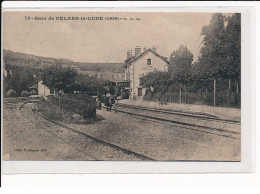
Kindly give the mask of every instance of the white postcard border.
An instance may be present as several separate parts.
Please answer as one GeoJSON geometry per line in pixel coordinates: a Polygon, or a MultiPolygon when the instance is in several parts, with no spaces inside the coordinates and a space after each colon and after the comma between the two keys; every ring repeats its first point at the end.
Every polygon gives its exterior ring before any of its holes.
{"type": "MultiPolygon", "coordinates": [[[[63,10],[72,11],[84,11],[88,10],[95,11],[118,11],[123,9],[123,11],[144,11],[151,10],[151,6],[153,11],[166,11],[189,12],[193,10],[193,12],[242,12],[242,50],[241,48],[242,56],[241,66],[242,72],[242,77],[241,112],[242,116],[241,123],[241,162],[135,162],[87,161],[3,161],[2,169],[4,173],[8,174],[27,173],[111,173],[206,173],[229,172],[253,172],[255,167],[254,157],[255,159],[255,142],[254,138],[255,130],[254,120],[255,112],[255,97],[254,93],[255,85],[254,78],[255,60],[255,13],[254,8],[249,6],[245,7],[180,7],[182,6],[176,8],[162,5],[160,8],[153,7],[155,4],[151,3],[148,8],[142,8],[144,2],[139,4],[138,3],[138,8],[134,7],[130,8],[120,6],[122,2],[117,4],[113,4],[114,8],[104,8],[107,4],[102,4],[102,8],[93,9],[94,5],[93,2],[88,5],[92,9],[64,9],[70,7],[72,4],[65,6],[61,9],[57,9],[57,5],[49,9],[37,9],[37,11],[65,11],[63,10]]],[[[11,8],[14,4],[19,7],[27,7],[25,10],[28,11],[35,7],[36,7],[35,2],[31,2],[33,6],[29,9],[27,9],[28,5],[15,2],[3,2],[2,6],[7,12],[7,7],[11,8]]],[[[18,10],[16,9],[8,9],[11,11],[18,10]]],[[[76,5],[74,1],[72,5],[76,5]]],[[[39,5],[44,2],[39,2],[39,5]]],[[[64,3],[59,5],[65,5],[64,3]]],[[[96,6],[100,4],[95,4],[96,6]]]]}

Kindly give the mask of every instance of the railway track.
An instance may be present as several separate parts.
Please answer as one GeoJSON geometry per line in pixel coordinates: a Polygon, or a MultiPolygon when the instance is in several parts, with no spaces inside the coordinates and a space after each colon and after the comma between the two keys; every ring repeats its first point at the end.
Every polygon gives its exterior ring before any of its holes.
{"type": "MultiPolygon", "coordinates": [[[[24,108],[24,105],[28,103],[29,103],[31,102],[26,102],[22,104],[23,105],[18,106],[19,115],[23,117],[22,118],[36,126],[37,128],[43,130],[49,134],[55,137],[67,145],[71,146],[72,147],[76,150],[85,154],[90,157],[94,160],[97,160],[98,162],[99,159],[88,153],[83,150],[78,148],[71,143],[60,137],[54,133],[49,131],[50,130],[47,130],[34,121],[33,121],[26,116],[25,115],[23,111],[22,112],[22,108],[24,108]]],[[[36,114],[35,111],[34,113],[36,114]]]]}
{"type": "MultiPolygon", "coordinates": [[[[132,108],[132,106],[122,106],[121,105],[121,103],[118,107],[117,111],[123,113],[138,117],[139,118],[146,121],[147,120],[154,122],[161,123],[163,124],[172,126],[200,132],[218,136],[223,136],[221,137],[229,138],[233,139],[240,140],[240,133],[238,132],[222,129],[194,124],[184,122],[176,121],[168,119],[152,116],[138,113],[119,109],[120,106],[122,107],[132,108]]],[[[144,109],[141,108],[143,107],[137,107],[140,110],[146,110],[146,108],[144,109]]],[[[149,111],[153,111],[153,109],[150,109],[148,108],[149,111]]],[[[135,107],[136,109],[136,106],[134,106],[135,107]]]]}
{"type": "Polygon", "coordinates": [[[219,117],[204,113],[196,112],[179,111],[170,110],[158,108],[143,107],[143,106],[130,105],[118,103],[118,107],[123,107],[135,109],[142,110],[152,111],[157,112],[168,114],[183,116],[187,117],[191,117],[200,119],[205,120],[211,120],[220,122],[224,122],[236,124],[240,124],[240,121],[224,119],[220,118],[219,117]]]}
{"type": "MultiPolygon", "coordinates": [[[[119,145],[114,144],[101,139],[82,132],[70,127],[64,125],[60,123],[46,117],[34,111],[34,114],[54,124],[72,132],[81,135],[98,143],[109,147],[115,150],[136,158],[143,160],[153,161],[158,160],[142,154],[123,147],[119,145]]],[[[65,143],[73,147],[79,151],[84,152],[84,153],[89,155],[88,153],[83,150],[79,149],[71,144],[70,142],[66,141],[57,135],[47,130],[42,127],[39,127],[42,129],[61,140],[65,143]]],[[[23,115],[23,112],[20,110],[28,103],[26,102],[19,106],[18,109],[21,115],[23,115]]],[[[24,116],[25,119],[34,124],[37,125],[37,123],[36,123],[28,118],[29,117],[24,116]]],[[[93,156],[90,157],[92,157],[96,160],[100,160],[99,159],[93,156]]]]}

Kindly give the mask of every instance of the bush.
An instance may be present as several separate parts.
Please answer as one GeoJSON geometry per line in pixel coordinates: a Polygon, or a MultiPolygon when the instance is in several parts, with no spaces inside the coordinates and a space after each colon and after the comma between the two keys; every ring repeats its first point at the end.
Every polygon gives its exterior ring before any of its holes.
{"type": "Polygon", "coordinates": [[[7,97],[16,97],[16,91],[12,89],[9,89],[7,92],[7,97]]]}
{"type": "Polygon", "coordinates": [[[67,119],[68,118],[69,118],[65,111],[61,110],[63,111],[58,110],[58,107],[49,102],[42,102],[37,104],[37,111],[42,112],[42,114],[53,120],[63,121],[67,119]]]}
{"type": "Polygon", "coordinates": [[[37,92],[35,90],[31,90],[33,91],[30,91],[30,95],[37,95],[37,92]]]}
{"type": "MultiPolygon", "coordinates": [[[[66,110],[74,112],[82,116],[86,119],[86,118],[95,119],[96,117],[96,101],[92,98],[89,96],[85,94],[65,94],[60,97],[61,103],[60,101],[61,108],[65,109],[66,110]]],[[[57,98],[53,97],[51,97],[52,102],[58,106],[59,106],[59,101],[57,98]]]]}
{"type": "Polygon", "coordinates": [[[27,91],[22,91],[21,94],[22,97],[27,97],[31,95],[31,93],[27,91]]]}

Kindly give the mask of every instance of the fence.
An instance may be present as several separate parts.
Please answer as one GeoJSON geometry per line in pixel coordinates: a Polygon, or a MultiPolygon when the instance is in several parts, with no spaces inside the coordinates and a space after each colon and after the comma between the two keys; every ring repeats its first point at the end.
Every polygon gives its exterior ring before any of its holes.
{"type": "Polygon", "coordinates": [[[198,104],[216,106],[232,107],[241,108],[241,88],[239,79],[229,78],[231,79],[221,78],[215,78],[215,79],[197,82],[190,83],[185,86],[181,86],[186,90],[181,89],[177,89],[181,87],[179,86],[175,87],[175,85],[170,86],[166,86],[164,90],[166,92],[159,92],[157,89],[157,92],[151,92],[150,93],[148,89],[144,97],[144,100],[158,101],[165,102],[177,103],[198,104]]]}
{"type": "Polygon", "coordinates": [[[91,97],[85,94],[63,94],[65,95],[61,95],[57,98],[56,98],[53,96],[48,97],[48,101],[50,101],[57,105],[58,106],[66,110],[71,111],[83,116],[86,120],[86,118],[95,119],[96,117],[96,100],[91,97]]]}
{"type": "MultiPolygon", "coordinates": [[[[185,92],[181,91],[183,92],[170,92],[163,94],[159,93],[155,94],[148,93],[144,96],[144,100],[153,101],[158,101],[172,103],[179,103],[194,104],[198,104],[214,106],[214,92],[185,92]]],[[[231,91],[218,91],[220,92],[216,92],[216,99],[215,104],[216,106],[233,107],[239,108],[241,107],[240,102],[240,93],[233,92],[231,91]]]]}

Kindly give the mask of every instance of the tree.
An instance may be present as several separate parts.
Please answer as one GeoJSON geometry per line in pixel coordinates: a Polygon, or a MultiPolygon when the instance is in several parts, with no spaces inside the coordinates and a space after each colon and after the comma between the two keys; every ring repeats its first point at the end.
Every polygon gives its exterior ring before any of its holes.
{"type": "Polygon", "coordinates": [[[76,90],[83,92],[91,93],[96,93],[97,91],[98,90],[105,85],[105,81],[102,79],[97,78],[86,75],[78,74],[75,81],[75,86],[76,90]]]}
{"type": "Polygon", "coordinates": [[[158,71],[155,70],[155,71],[149,73],[145,75],[140,78],[140,85],[147,88],[152,92],[165,92],[167,89],[170,83],[169,82],[169,76],[168,72],[164,72],[158,71]]]}
{"type": "Polygon", "coordinates": [[[225,67],[225,71],[228,78],[231,78],[240,79],[241,69],[241,13],[237,13],[227,18],[228,23],[226,27],[226,38],[227,48],[226,46],[227,52],[227,62],[225,67]]]}
{"type": "Polygon", "coordinates": [[[180,87],[185,86],[187,85],[191,77],[191,72],[193,59],[193,55],[189,49],[185,46],[181,45],[178,50],[173,51],[170,56],[170,63],[169,72],[171,76],[172,81],[176,83],[176,82],[179,83],[180,87]]]}
{"type": "Polygon", "coordinates": [[[6,63],[9,69],[7,70],[13,73],[11,74],[9,73],[4,79],[4,92],[5,92],[10,89],[14,89],[17,93],[17,96],[20,96],[21,92],[25,90],[28,90],[27,86],[35,81],[38,78],[34,77],[34,73],[36,76],[38,73],[38,71],[32,68],[26,67],[19,67],[15,65],[9,64],[11,63],[6,63]]]}
{"type": "Polygon", "coordinates": [[[27,71],[21,71],[19,79],[19,82],[18,91],[21,92],[25,90],[28,90],[27,86],[35,81],[34,77],[33,76],[33,72],[28,69],[27,71]]]}
{"type": "MultiPolygon", "coordinates": [[[[231,79],[235,78],[236,80],[240,79],[241,63],[241,14],[235,14],[230,17],[226,17],[221,14],[213,14],[209,25],[203,27],[201,34],[204,35],[203,42],[203,46],[200,51],[201,55],[198,59],[198,63],[196,63],[194,70],[194,76],[197,80],[195,81],[203,83],[206,87],[213,84],[213,79],[224,80],[231,79]]],[[[221,89],[228,88],[224,86],[226,84],[218,84],[221,89]]]]}
{"type": "Polygon", "coordinates": [[[204,26],[202,30],[201,34],[204,35],[203,41],[203,45],[204,45],[201,49],[201,55],[199,58],[199,63],[198,64],[201,72],[200,72],[202,76],[206,76],[208,78],[214,79],[224,74],[224,67],[226,60],[226,47],[225,28],[224,24],[225,20],[225,17],[221,14],[213,14],[209,26],[204,26]]]}
{"type": "Polygon", "coordinates": [[[70,67],[62,67],[62,65],[58,63],[57,63],[54,65],[48,66],[43,69],[41,77],[43,81],[43,83],[51,89],[53,89],[57,91],[64,90],[62,91],[70,90],[75,83],[76,78],[77,74],[77,71],[69,66],[70,67]]]}

